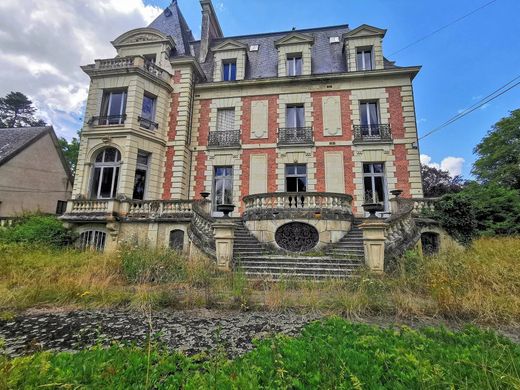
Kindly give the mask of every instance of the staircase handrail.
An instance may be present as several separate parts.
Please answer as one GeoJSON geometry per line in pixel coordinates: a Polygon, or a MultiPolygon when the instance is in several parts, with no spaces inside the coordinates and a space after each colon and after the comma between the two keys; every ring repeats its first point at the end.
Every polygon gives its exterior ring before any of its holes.
{"type": "Polygon", "coordinates": [[[210,205],[210,201],[206,200],[199,200],[194,202],[192,206],[193,216],[191,223],[188,230],[191,239],[199,249],[212,258],[216,258],[216,249],[213,225],[216,219],[210,215],[206,208],[210,205]]]}

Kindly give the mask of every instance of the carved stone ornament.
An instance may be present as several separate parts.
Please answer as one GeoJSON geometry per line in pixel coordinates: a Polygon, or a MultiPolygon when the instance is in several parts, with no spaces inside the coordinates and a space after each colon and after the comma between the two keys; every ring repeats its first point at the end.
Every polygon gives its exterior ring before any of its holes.
{"type": "Polygon", "coordinates": [[[132,37],[128,39],[125,43],[133,43],[151,41],[160,40],[160,37],[157,36],[152,34],[139,34],[137,35],[132,37]]]}
{"type": "Polygon", "coordinates": [[[316,228],[308,224],[297,222],[292,222],[281,226],[275,233],[275,241],[281,248],[291,252],[304,252],[312,249],[319,243],[319,234],[316,228]]]}

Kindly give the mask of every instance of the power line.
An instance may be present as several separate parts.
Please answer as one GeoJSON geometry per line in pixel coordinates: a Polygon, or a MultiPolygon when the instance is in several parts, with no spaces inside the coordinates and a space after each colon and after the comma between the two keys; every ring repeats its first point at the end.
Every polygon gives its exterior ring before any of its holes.
{"type": "Polygon", "coordinates": [[[486,7],[494,3],[499,0],[492,0],[485,4],[460,17],[457,19],[441,27],[422,37],[402,48],[390,54],[389,57],[390,57],[403,51],[414,45],[423,41],[430,37],[451,26],[468,17],[486,7]]]}
{"type": "Polygon", "coordinates": [[[479,101],[470,107],[458,114],[444,122],[444,123],[428,132],[424,135],[418,139],[421,140],[434,133],[446,127],[488,103],[492,101],[519,85],[520,85],[520,81],[515,83],[516,80],[520,79],[520,75],[519,75],[479,101]]]}

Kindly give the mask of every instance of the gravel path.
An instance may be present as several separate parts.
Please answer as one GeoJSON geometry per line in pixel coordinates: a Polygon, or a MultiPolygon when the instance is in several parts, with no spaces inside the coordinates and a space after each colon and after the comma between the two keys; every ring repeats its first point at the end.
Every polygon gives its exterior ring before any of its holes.
{"type": "MultiPolygon", "coordinates": [[[[236,356],[252,349],[252,339],[263,338],[274,333],[296,334],[308,323],[320,317],[316,315],[303,315],[292,313],[214,311],[210,310],[192,310],[190,311],[168,311],[156,312],[152,314],[153,333],[158,340],[173,350],[180,350],[190,354],[213,350],[220,345],[224,346],[229,356],[236,356]]],[[[27,354],[39,350],[76,351],[100,342],[107,343],[113,340],[135,342],[142,346],[148,335],[148,320],[146,315],[136,312],[114,311],[74,311],[72,312],[36,314],[21,316],[9,321],[0,321],[0,339],[4,339],[7,355],[12,357],[27,354]]]]}

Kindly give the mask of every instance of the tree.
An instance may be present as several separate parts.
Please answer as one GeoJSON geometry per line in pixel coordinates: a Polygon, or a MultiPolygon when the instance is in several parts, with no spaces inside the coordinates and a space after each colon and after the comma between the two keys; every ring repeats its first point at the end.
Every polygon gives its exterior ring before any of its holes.
{"type": "Polygon", "coordinates": [[[508,188],[520,190],[520,108],[511,112],[510,116],[502,119],[494,125],[492,129],[475,148],[474,151],[478,156],[473,168],[472,172],[479,181],[483,183],[496,183],[508,188]]]}
{"type": "Polygon", "coordinates": [[[473,203],[462,193],[448,194],[444,196],[437,202],[433,216],[451,236],[464,245],[468,245],[477,234],[477,220],[473,203]]]}
{"type": "Polygon", "coordinates": [[[38,126],[45,126],[46,124],[44,121],[35,117],[36,110],[31,100],[21,92],[11,92],[4,97],[0,99],[0,127],[6,128],[11,127],[38,126]]]}
{"type": "Polygon", "coordinates": [[[65,158],[73,174],[74,174],[76,169],[79,151],[80,142],[79,140],[80,136],[80,132],[78,132],[78,137],[74,137],[69,143],[65,138],[61,137],[58,140],[58,141],[63,152],[65,158]]]}
{"type": "Polygon", "coordinates": [[[424,197],[439,197],[451,193],[455,193],[461,191],[463,187],[463,178],[459,175],[452,178],[447,171],[424,165],[421,168],[423,187],[424,197]]]}

